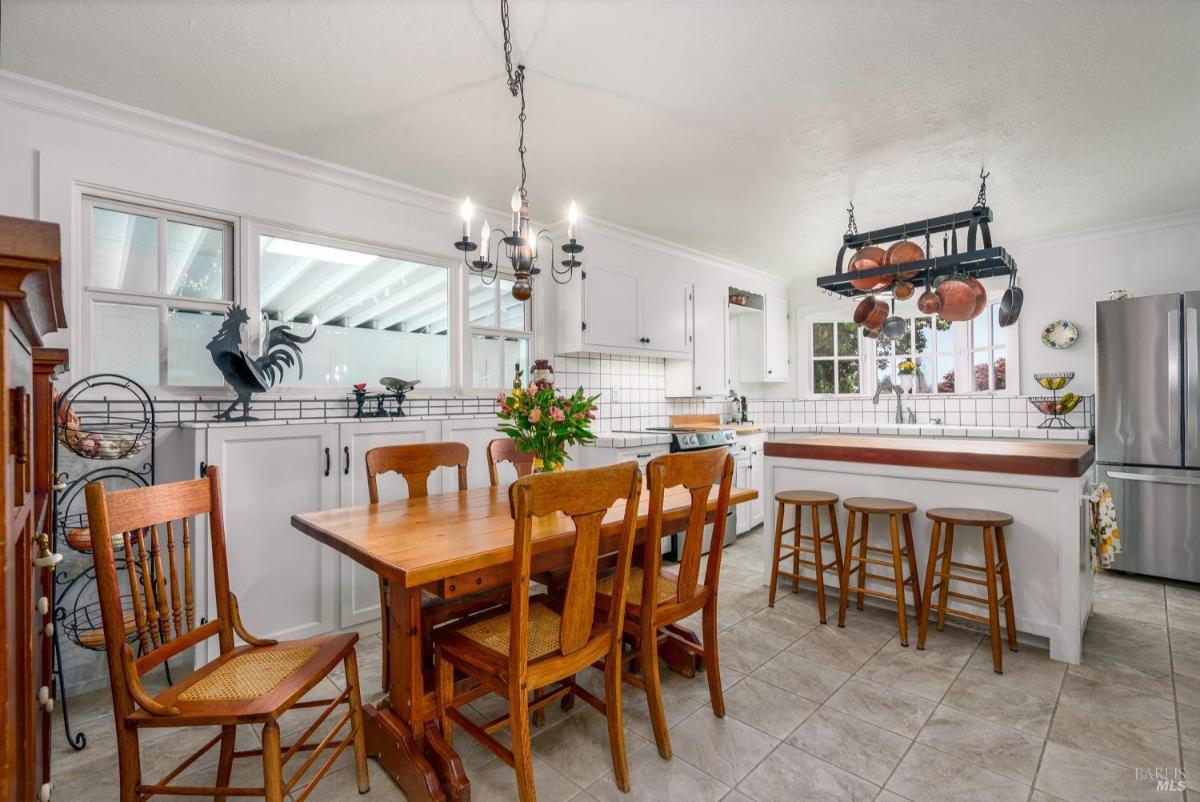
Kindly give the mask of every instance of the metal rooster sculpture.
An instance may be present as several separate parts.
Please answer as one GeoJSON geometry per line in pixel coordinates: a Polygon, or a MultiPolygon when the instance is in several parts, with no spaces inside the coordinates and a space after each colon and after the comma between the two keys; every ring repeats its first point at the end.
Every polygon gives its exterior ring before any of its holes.
{"type": "Polygon", "coordinates": [[[301,337],[293,333],[288,325],[281,325],[271,328],[262,355],[255,359],[242,350],[240,328],[249,321],[249,315],[243,307],[235,304],[231,306],[219,330],[206,347],[211,352],[213,361],[238,396],[227,408],[216,415],[214,419],[247,421],[256,420],[249,415],[251,395],[256,392],[265,392],[283,377],[285,368],[296,366],[302,379],[303,369],[300,345],[309,342],[315,335],[316,329],[307,337],[301,337]],[[236,418],[230,416],[240,404],[243,414],[236,418]]]}

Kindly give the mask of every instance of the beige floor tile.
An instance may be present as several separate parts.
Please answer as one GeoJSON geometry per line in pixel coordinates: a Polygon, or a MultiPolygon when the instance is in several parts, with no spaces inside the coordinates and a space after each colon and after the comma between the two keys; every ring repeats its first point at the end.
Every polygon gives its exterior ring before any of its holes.
{"type": "Polygon", "coordinates": [[[725,693],[726,714],[761,731],[778,738],[785,738],[801,724],[819,705],[815,702],[752,677],[746,677],[725,693]]]}
{"type": "Polygon", "coordinates": [[[988,800],[992,802],[1026,800],[1030,790],[1029,786],[915,742],[887,783],[887,789],[913,800],[939,802],[988,800]]]}
{"type": "Polygon", "coordinates": [[[1097,614],[1110,615],[1122,617],[1146,624],[1166,627],[1167,619],[1165,603],[1157,604],[1148,604],[1136,598],[1097,595],[1093,601],[1093,612],[1097,614]]]}
{"type": "Polygon", "coordinates": [[[849,678],[849,674],[789,652],[783,652],[770,660],[752,674],[755,678],[800,695],[817,702],[822,702],[837,690],[839,686],[849,678]]]}
{"type": "Polygon", "coordinates": [[[745,674],[751,673],[792,644],[795,640],[771,632],[751,618],[747,618],[733,625],[718,635],[718,659],[720,664],[745,674]]]}
{"type": "Polygon", "coordinates": [[[775,608],[765,608],[739,623],[743,628],[776,638],[786,639],[790,645],[816,627],[820,626],[818,615],[815,606],[810,610],[801,604],[786,604],[778,603],[775,608]]]}
{"type": "Polygon", "coordinates": [[[1107,761],[1095,755],[1071,749],[1051,741],[1047,743],[1035,785],[1037,789],[1070,802],[1136,802],[1143,799],[1147,802],[1179,802],[1183,795],[1157,791],[1153,780],[1140,779],[1134,769],[1107,761]]]}
{"type": "Polygon", "coordinates": [[[1121,636],[1128,639],[1161,643],[1165,644],[1167,640],[1167,629],[1165,623],[1160,625],[1150,624],[1110,613],[1093,611],[1086,624],[1085,639],[1093,633],[1121,636]]]}
{"type": "Polygon", "coordinates": [[[1003,685],[978,682],[964,673],[943,696],[942,703],[961,711],[1001,724],[1037,735],[1044,736],[1048,729],[1055,704],[1053,700],[1038,698],[1015,688],[1003,685]]]}
{"type": "Polygon", "coordinates": [[[734,587],[726,588],[722,587],[719,592],[718,605],[718,622],[725,626],[730,626],[767,607],[767,592],[765,588],[754,589],[734,587]]]}
{"type": "Polygon", "coordinates": [[[1200,633],[1200,611],[1192,607],[1186,607],[1182,605],[1168,606],[1168,624],[1171,631],[1183,630],[1200,633]]]}
{"type": "MultiPolygon", "coordinates": [[[[728,786],[705,773],[678,756],[668,761],[663,760],[654,747],[643,749],[629,757],[631,788],[627,794],[620,791],[612,778],[605,777],[588,786],[585,793],[602,802],[662,802],[666,800],[682,800],[686,802],[717,802],[731,790],[728,786]]],[[[474,799],[491,799],[481,796],[473,794],[474,799]]]]}
{"type": "MultiPolygon", "coordinates": [[[[582,788],[613,772],[606,717],[584,704],[576,702],[586,708],[555,725],[536,733],[532,741],[534,761],[544,760],[565,777],[582,788]]],[[[626,755],[630,756],[650,744],[647,740],[627,729],[625,733],[626,755]]]]}
{"type": "Polygon", "coordinates": [[[734,786],[780,743],[778,739],[753,728],[730,716],[719,720],[705,708],[671,729],[673,753],[727,785],[734,786]]]}
{"type": "Polygon", "coordinates": [[[837,627],[834,620],[829,624],[814,628],[790,647],[787,651],[846,672],[855,672],[870,659],[889,641],[895,636],[894,629],[870,625],[853,627],[837,627]]]}
{"type": "Polygon", "coordinates": [[[827,705],[839,711],[869,722],[908,738],[915,737],[937,705],[928,699],[893,688],[883,686],[855,677],[846,682],[828,701],[827,705]]]}
{"type": "Polygon", "coordinates": [[[878,787],[854,775],[787,744],[781,744],[738,786],[738,790],[758,802],[790,802],[840,800],[871,800],[877,795],[878,787]]]}
{"type": "Polygon", "coordinates": [[[1081,708],[1065,701],[1059,704],[1049,734],[1049,739],[1068,747],[1098,755],[1111,762],[1131,767],[1148,766],[1173,767],[1179,765],[1179,739],[1174,729],[1157,734],[1142,729],[1126,719],[1105,711],[1101,701],[1101,707],[1081,708]]]}
{"type": "Polygon", "coordinates": [[[922,651],[915,649],[915,635],[907,648],[901,646],[898,638],[891,641],[863,666],[855,675],[860,678],[918,695],[934,701],[940,700],[956,679],[967,656],[943,655],[929,649],[922,651]]]}
{"type": "MultiPolygon", "coordinates": [[[[1173,700],[1174,692],[1169,659],[1165,660],[1160,668],[1146,668],[1100,652],[1090,651],[1085,647],[1080,664],[1069,666],[1068,673],[1106,684],[1114,684],[1149,693],[1164,699],[1173,700]]],[[[1142,661],[1143,665],[1149,661],[1142,661]]]]}
{"type": "Polygon", "coordinates": [[[1200,708],[1180,703],[1177,707],[1181,740],[1185,747],[1200,748],[1200,708]]]}
{"type": "Polygon", "coordinates": [[[722,802],[755,802],[751,798],[740,792],[735,789],[730,791],[722,800],[722,802]]]}
{"type": "MultiPolygon", "coordinates": [[[[468,775],[471,783],[471,794],[473,799],[500,800],[518,800],[514,770],[505,763],[496,758],[470,771],[468,775]]],[[[535,754],[533,761],[536,792],[539,800],[552,800],[556,802],[571,799],[579,794],[581,789],[556,770],[546,761],[537,759],[535,754]]]]}
{"type": "Polygon", "coordinates": [[[787,739],[787,743],[877,785],[882,785],[908,749],[911,743],[909,739],[862,720],[825,706],[813,714],[787,739]]]}
{"type": "Polygon", "coordinates": [[[1082,710],[1115,717],[1127,723],[1152,733],[1173,734],[1177,733],[1174,704],[1151,694],[1145,693],[1115,685],[1101,683],[1068,673],[1059,702],[1082,710]]]}
{"type": "Polygon", "coordinates": [[[1009,651],[1005,646],[1003,653],[1003,673],[997,674],[994,669],[990,645],[984,640],[968,661],[960,677],[965,682],[985,683],[1003,689],[1014,689],[1037,698],[1052,701],[1058,697],[1067,667],[1065,663],[1050,659],[1048,651],[1024,645],[1016,652],[1009,651]]]}
{"type": "Polygon", "coordinates": [[[917,741],[977,766],[1011,778],[1028,786],[1033,782],[1043,743],[1042,737],[972,716],[941,704],[933,713],[917,737],[917,741]]]}

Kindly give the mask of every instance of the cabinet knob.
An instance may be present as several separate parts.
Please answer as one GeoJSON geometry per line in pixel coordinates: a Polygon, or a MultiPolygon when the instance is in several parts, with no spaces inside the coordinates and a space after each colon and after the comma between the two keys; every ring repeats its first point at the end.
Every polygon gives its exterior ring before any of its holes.
{"type": "Polygon", "coordinates": [[[702,390],[702,387],[699,385],[697,385],[695,389],[698,391],[702,390]]]}

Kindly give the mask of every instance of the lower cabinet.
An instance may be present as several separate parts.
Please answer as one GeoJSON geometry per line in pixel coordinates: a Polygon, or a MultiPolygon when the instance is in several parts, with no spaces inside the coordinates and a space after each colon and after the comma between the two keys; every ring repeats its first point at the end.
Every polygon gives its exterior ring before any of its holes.
{"type": "Polygon", "coordinates": [[[765,434],[753,434],[740,437],[734,447],[735,463],[734,485],[740,487],[748,487],[759,491],[759,497],[750,502],[735,506],[736,527],[737,533],[741,535],[762,523],[764,519],[765,501],[762,496],[765,480],[764,457],[765,434]]]}
{"type": "MultiPolygon", "coordinates": [[[[216,426],[194,429],[194,470],[211,464],[220,467],[231,587],[238,596],[248,629],[257,636],[276,638],[299,638],[363,624],[380,617],[377,577],[374,573],[293,529],[289,520],[294,513],[369,504],[364,453],[377,446],[450,440],[469,445],[468,486],[477,488],[489,484],[485,446],[497,436],[495,418],[447,420],[400,420],[248,426],[216,426]]],[[[215,616],[207,525],[198,525],[196,539],[198,618],[215,616]]],[[[384,499],[405,498],[408,488],[397,474],[380,477],[379,490],[384,499]]],[[[453,470],[442,469],[430,476],[429,489],[433,494],[454,487],[457,479],[453,470]]],[[[213,659],[216,653],[196,656],[201,663],[213,659]]]]}

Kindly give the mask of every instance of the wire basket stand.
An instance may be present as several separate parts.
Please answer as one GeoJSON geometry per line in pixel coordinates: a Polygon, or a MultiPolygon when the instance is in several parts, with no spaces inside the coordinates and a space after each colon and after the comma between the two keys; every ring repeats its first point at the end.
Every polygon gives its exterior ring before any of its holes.
{"type": "MultiPolygon", "coordinates": [[[[54,552],[63,544],[78,553],[91,554],[91,543],[86,511],[83,506],[83,491],[88,482],[99,481],[112,490],[150,486],[155,482],[155,443],[156,421],[153,400],[141,384],[120,374],[102,373],[82,378],[68,387],[55,401],[54,416],[54,483],[52,543],[54,552]],[[76,476],[65,470],[64,459],[69,453],[81,459],[83,468],[76,476]],[[100,461],[96,468],[85,467],[90,461],[100,461]]],[[[60,567],[55,573],[53,596],[55,625],[53,643],[53,667],[66,740],[75,751],[87,746],[86,734],[72,731],[62,656],[61,636],[83,648],[104,652],[103,627],[94,591],[95,571],[92,565],[76,571],[60,567]]],[[[142,581],[140,566],[125,553],[122,540],[114,539],[114,551],[119,582],[142,581]]],[[[132,600],[128,593],[123,596],[123,608],[127,611],[126,640],[136,647],[138,636],[132,621],[132,600]]],[[[158,587],[151,576],[150,587],[158,587]]]]}

